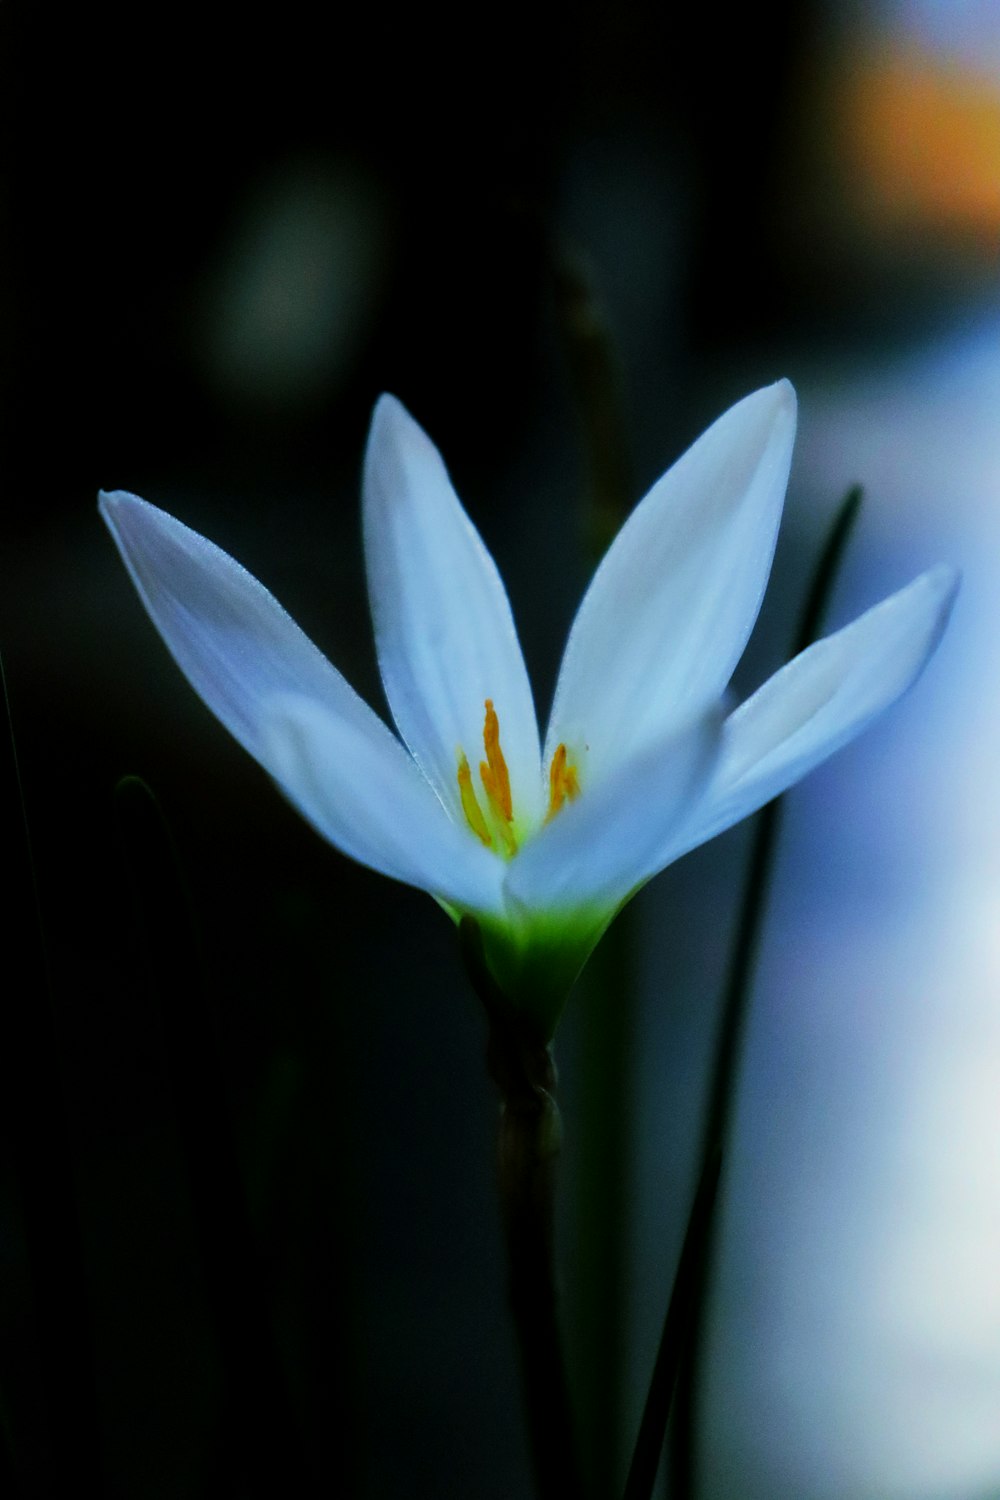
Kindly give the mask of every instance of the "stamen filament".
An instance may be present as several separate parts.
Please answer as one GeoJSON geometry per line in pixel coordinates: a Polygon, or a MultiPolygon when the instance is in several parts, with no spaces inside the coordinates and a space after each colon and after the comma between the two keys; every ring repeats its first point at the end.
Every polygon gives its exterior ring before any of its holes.
{"type": "Polygon", "coordinates": [[[502,819],[498,819],[495,826],[505,847],[508,857],[512,856],[517,853],[518,845],[512,825],[502,819]]]}
{"type": "Polygon", "coordinates": [[[468,824],[485,846],[491,846],[493,841],[486,820],[478,802],[472,783],[471,771],[466,755],[460,751],[457,774],[461,803],[468,824]]]}

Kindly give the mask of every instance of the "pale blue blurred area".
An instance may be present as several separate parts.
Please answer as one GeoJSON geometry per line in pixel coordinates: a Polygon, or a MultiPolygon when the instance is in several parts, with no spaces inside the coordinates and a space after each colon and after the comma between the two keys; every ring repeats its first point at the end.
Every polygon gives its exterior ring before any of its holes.
{"type": "MultiPolygon", "coordinates": [[[[867,61],[916,49],[950,93],[930,93],[926,140],[940,149],[897,220],[894,202],[855,224],[851,200],[828,194],[836,239],[808,241],[802,279],[825,289],[871,262],[842,324],[810,338],[779,330],[772,348],[747,356],[745,389],[787,373],[800,393],[800,430],[774,584],[742,692],[775,668],[809,569],[840,497],[859,480],[867,494],[826,625],[835,629],[939,561],[958,565],[964,580],[949,631],[925,675],[901,703],[788,797],[743,1066],[736,1131],[726,1161],[721,1255],[711,1327],[702,1451],[706,1500],[985,1500],[1000,1496],[1000,581],[1000,291],[995,270],[993,188],[935,197],[941,162],[961,176],[965,146],[984,145],[968,162],[973,180],[997,131],[978,94],[967,112],[963,78],[1000,82],[1000,9],[995,4],[898,2],[831,10],[865,40],[867,61]]],[[[634,1095],[623,1104],[635,1128],[628,1410],[638,1420],[690,1196],[698,1118],[747,834],[738,830],[668,871],[636,903],[643,952],[634,1095]]],[[[576,219],[593,248],[631,368],[642,338],[629,332],[630,274],[643,279],[625,226],[638,223],[621,183],[643,169],[616,145],[614,187],[600,188],[600,153],[586,156],[597,220],[576,219]]],[[[648,318],[661,327],[658,368],[649,368],[639,445],[660,441],[674,373],[671,312],[652,303],[648,318]]],[[[661,291],[671,286],[685,237],[677,228],[659,242],[661,291]]],[[[718,409],[736,395],[732,365],[702,374],[701,391],[719,385],[718,409]]],[[[675,180],[668,218],[683,218],[684,186],[675,180]]]]}
{"type": "Polygon", "coordinates": [[[1000,746],[1000,633],[1000,307],[984,306],[925,347],[799,378],[803,416],[789,508],[809,513],[861,478],[869,494],[863,520],[837,593],[834,624],[843,622],[938,559],[958,563],[965,577],[952,625],[925,677],[897,709],[790,795],[745,1061],[737,1132],[728,1163],[724,1253],[713,1330],[706,1462],[716,1496],[978,1497],[1000,1486],[1000,811],[996,788],[1000,746]]]}
{"type": "Polygon", "coordinates": [[[1000,65],[1000,14],[993,0],[881,0],[881,4],[865,8],[877,13],[881,11],[887,24],[919,45],[942,56],[955,58],[979,71],[995,77],[1000,65]]]}

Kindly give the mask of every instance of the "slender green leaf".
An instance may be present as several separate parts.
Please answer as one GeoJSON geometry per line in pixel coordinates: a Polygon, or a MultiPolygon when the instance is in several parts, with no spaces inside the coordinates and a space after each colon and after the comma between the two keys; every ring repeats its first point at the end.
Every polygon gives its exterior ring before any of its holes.
{"type": "Polygon", "coordinates": [[[721,1154],[716,1152],[706,1165],[694,1199],[665,1320],[653,1374],[624,1493],[624,1500],[650,1500],[664,1444],[672,1399],[682,1358],[689,1342],[699,1270],[705,1258],[721,1167],[721,1154]]]}
{"type": "MultiPolygon", "coordinates": [[[[725,1143],[729,1131],[754,973],[761,940],[776,852],[783,798],[771,802],[758,816],[740,914],[728,970],[700,1150],[701,1176],[725,1143]]],[[[690,1353],[680,1372],[669,1450],[670,1500],[693,1500],[697,1488],[696,1449],[701,1372],[704,1353],[704,1333],[714,1246],[714,1216],[709,1225],[699,1270],[693,1281],[690,1353]]],[[[792,654],[797,654],[818,638],[845,550],[860,510],[863,491],[855,485],[841,503],[816,566],[796,632],[792,654]]]]}

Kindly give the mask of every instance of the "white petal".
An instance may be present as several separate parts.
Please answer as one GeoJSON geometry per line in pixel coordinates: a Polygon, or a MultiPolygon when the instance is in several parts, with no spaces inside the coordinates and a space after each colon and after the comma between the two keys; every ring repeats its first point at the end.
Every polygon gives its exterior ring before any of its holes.
{"type": "Polygon", "coordinates": [[[694,824],[684,832],[681,851],[692,848],[744,818],[790,786],[861,731],[916,680],[938,644],[955,599],[959,579],[953,569],[943,566],[930,570],[837,633],[814,644],[781,669],[727,719],[723,733],[724,747],[712,788],[694,824]]]}
{"type": "Polygon", "coordinates": [[[665,737],[706,710],[720,696],[744,648],[758,612],[768,578],[788,475],[795,429],[795,395],[790,383],[785,380],[745,398],[719,418],[656,484],[628,519],[596,573],[572,627],[559,677],[545,749],[546,763],[560,741],[578,754],[588,745],[588,762],[594,774],[603,774],[621,759],[665,737]]]}
{"type": "Polygon", "coordinates": [[[379,662],[388,701],[400,733],[446,806],[461,819],[456,772],[459,747],[475,769],[483,756],[484,703],[490,698],[496,707],[517,817],[534,823],[540,816],[541,783],[538,732],[530,686],[506,593],[495,565],[456,496],[438,451],[396,399],[383,395],[374,413],[364,468],[364,530],[366,562],[379,662]]]}
{"type": "Polygon", "coordinates": [[[100,495],[99,506],[144,605],[176,661],[200,697],[245,748],[268,770],[272,769],[261,725],[274,696],[292,693],[314,698],[373,740],[394,738],[388,729],[261,584],[228,554],[165,512],[122,491],[100,495]]]}
{"type": "Polygon", "coordinates": [[[504,892],[515,912],[573,910],[604,906],[612,910],[629,894],[663,867],[675,846],[678,828],[688,821],[692,804],[700,799],[716,765],[720,745],[721,712],[713,711],[667,742],[648,748],[563,809],[510,863],[504,892]]]}
{"type": "Polygon", "coordinates": [[[405,748],[389,733],[374,739],[347,719],[327,710],[313,699],[288,696],[274,700],[263,727],[271,769],[287,795],[319,833],[346,853],[385,874],[425,890],[457,907],[483,913],[499,913],[503,865],[466,829],[453,824],[405,748]]]}
{"type": "MultiPolygon", "coordinates": [[[[195,691],[252,756],[280,782],[290,798],[345,852],[383,872],[439,893],[451,887],[450,858],[435,874],[432,857],[457,840],[478,850],[470,836],[456,829],[404,748],[256,578],[204,537],[136,496],[120,492],[100,496],[100,509],[151,618],[195,691]],[[330,809],[319,817],[311,770],[305,764],[301,787],[292,775],[295,753],[306,763],[307,750],[295,750],[291,729],[276,730],[276,712],[285,703],[313,703],[325,729],[323,764],[330,780],[325,799],[343,798],[341,822],[330,809]],[[421,841],[420,854],[406,855],[406,840],[421,841]],[[332,765],[336,748],[343,751],[342,764],[332,765]]],[[[312,760],[322,759],[313,747],[312,760]]]]}

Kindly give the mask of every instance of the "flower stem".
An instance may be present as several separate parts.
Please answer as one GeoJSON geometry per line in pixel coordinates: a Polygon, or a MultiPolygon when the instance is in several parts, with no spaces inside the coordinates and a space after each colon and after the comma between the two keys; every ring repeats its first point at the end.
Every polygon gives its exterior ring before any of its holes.
{"type": "Polygon", "coordinates": [[[555,1097],[556,1071],[549,1040],[537,1035],[500,993],[483,961],[480,933],[473,919],[464,918],[459,929],[466,965],[490,1024],[487,1064],[501,1096],[497,1144],[498,1185],[508,1264],[508,1293],[519,1349],[524,1408],[538,1500],[581,1500],[583,1495],[558,1318],[559,1295],[554,1253],[554,1213],[556,1165],[561,1142],[561,1118],[555,1097]]]}

